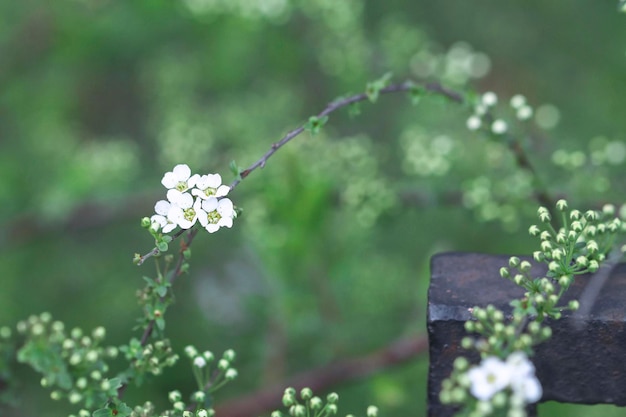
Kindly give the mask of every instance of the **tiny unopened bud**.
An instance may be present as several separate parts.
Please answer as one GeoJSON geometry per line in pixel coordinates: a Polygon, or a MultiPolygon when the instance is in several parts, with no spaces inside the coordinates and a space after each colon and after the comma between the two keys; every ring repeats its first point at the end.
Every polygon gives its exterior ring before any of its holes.
{"type": "Polygon", "coordinates": [[[225,359],[220,359],[217,364],[217,368],[220,370],[224,371],[228,369],[230,365],[229,361],[225,359]]]}
{"type": "Polygon", "coordinates": [[[375,406],[371,405],[369,406],[368,406],[366,414],[367,414],[367,417],[377,417],[378,413],[378,408],[375,406]]]}
{"type": "Polygon", "coordinates": [[[232,380],[236,378],[238,374],[237,370],[234,368],[229,368],[225,373],[225,378],[228,380],[232,380]]]}
{"type": "Polygon", "coordinates": [[[520,263],[519,270],[523,272],[529,272],[532,266],[529,261],[523,261],[520,263]]]}
{"type": "Polygon", "coordinates": [[[104,339],[106,335],[106,330],[104,327],[100,326],[96,328],[95,328],[92,333],[92,337],[96,340],[100,341],[104,339]]]}
{"type": "Polygon", "coordinates": [[[204,368],[206,365],[206,361],[202,356],[198,356],[194,359],[193,363],[195,367],[200,368],[204,368]]]}
{"type": "Polygon", "coordinates": [[[565,211],[568,207],[567,201],[563,199],[561,199],[557,201],[556,205],[557,209],[561,211],[565,211]]]}
{"type": "Polygon", "coordinates": [[[562,275],[558,280],[559,285],[562,287],[567,287],[571,284],[572,280],[572,276],[568,275],[562,275]]]}
{"type": "Polygon", "coordinates": [[[587,268],[589,272],[593,273],[597,271],[599,268],[599,263],[595,260],[591,260],[589,263],[588,268],[587,268]]]}
{"type": "Polygon", "coordinates": [[[468,350],[472,348],[474,344],[473,341],[473,339],[469,337],[463,337],[461,341],[461,347],[464,349],[468,350]]]}
{"type": "Polygon", "coordinates": [[[198,354],[196,348],[193,346],[189,345],[184,348],[184,350],[186,355],[190,358],[195,358],[198,354]]]}
{"type": "Polygon", "coordinates": [[[192,401],[196,402],[197,403],[202,403],[205,401],[206,395],[203,391],[195,391],[192,395],[192,401]]]}
{"type": "Polygon", "coordinates": [[[520,259],[517,257],[514,256],[509,259],[509,266],[513,268],[518,266],[520,263],[520,259]]]}
{"type": "Polygon", "coordinates": [[[236,356],[236,354],[234,350],[232,349],[227,349],[223,354],[223,358],[230,362],[232,362],[235,360],[236,356]]]}
{"type": "Polygon", "coordinates": [[[459,356],[454,360],[453,365],[455,370],[462,371],[466,370],[469,366],[469,362],[465,357],[459,356]]]}
{"type": "Polygon", "coordinates": [[[575,311],[579,309],[580,305],[578,301],[576,300],[572,300],[568,303],[568,307],[572,310],[575,311]]]}
{"type": "Polygon", "coordinates": [[[306,387],[302,389],[300,393],[300,397],[304,400],[308,400],[313,397],[313,393],[311,389],[307,387],[306,387]]]}
{"type": "Polygon", "coordinates": [[[300,404],[296,404],[293,409],[292,417],[306,417],[307,413],[306,407],[305,406],[300,404]]]}
{"type": "Polygon", "coordinates": [[[151,221],[149,217],[143,217],[141,220],[141,227],[144,228],[149,228],[151,225],[151,221]]]}
{"type": "Polygon", "coordinates": [[[323,403],[320,397],[315,396],[311,398],[309,402],[310,408],[315,411],[319,410],[323,407],[323,403]]]}
{"type": "Polygon", "coordinates": [[[338,401],[339,397],[337,393],[333,392],[327,395],[327,402],[331,404],[335,404],[338,401]]]}
{"type": "Polygon", "coordinates": [[[508,278],[510,274],[509,273],[508,269],[505,267],[501,267],[500,270],[500,276],[503,278],[508,278]]]}
{"type": "Polygon", "coordinates": [[[208,351],[204,351],[202,355],[204,355],[203,356],[207,362],[211,362],[215,359],[214,354],[210,351],[206,350],[208,351]]]}
{"type": "Polygon", "coordinates": [[[532,236],[536,236],[540,234],[541,232],[538,226],[536,225],[531,225],[529,229],[529,234],[532,236]]]}

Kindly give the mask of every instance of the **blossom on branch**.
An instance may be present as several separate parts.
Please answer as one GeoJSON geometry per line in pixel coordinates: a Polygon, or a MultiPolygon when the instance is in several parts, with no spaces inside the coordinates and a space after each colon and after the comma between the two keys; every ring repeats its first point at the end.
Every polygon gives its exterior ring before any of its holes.
{"type": "Polygon", "coordinates": [[[167,194],[168,199],[172,205],[168,213],[168,220],[176,224],[183,229],[189,229],[194,225],[198,218],[199,199],[195,204],[193,197],[188,193],[183,193],[174,189],[170,189],[167,194]]]}
{"type": "Polygon", "coordinates": [[[234,206],[231,200],[227,198],[223,198],[219,200],[216,198],[210,198],[210,199],[202,201],[201,208],[199,211],[199,220],[202,226],[210,233],[214,233],[221,227],[232,227],[233,219],[235,216],[234,206]]]}
{"type": "Polygon", "coordinates": [[[169,201],[161,200],[156,203],[155,208],[156,214],[150,218],[152,224],[157,224],[160,230],[164,233],[168,233],[176,228],[177,224],[168,219],[168,215],[172,207],[171,203],[169,201]]]}
{"type": "Polygon", "coordinates": [[[205,200],[214,197],[222,197],[227,195],[230,189],[227,185],[222,185],[222,180],[220,174],[211,174],[200,176],[196,173],[192,178],[196,188],[191,191],[193,195],[205,200]]]}
{"type": "Polygon", "coordinates": [[[479,366],[473,368],[467,373],[470,383],[470,392],[477,400],[488,401],[499,392],[510,389],[512,403],[515,403],[522,408],[527,404],[539,401],[542,395],[542,387],[535,375],[535,370],[534,366],[524,352],[514,352],[504,361],[496,357],[489,357],[484,359],[479,366]]]}
{"type": "Polygon", "coordinates": [[[191,171],[188,165],[184,164],[177,164],[171,172],[167,172],[162,179],[161,182],[166,188],[178,190],[180,192],[184,192],[193,187],[196,176],[191,177],[191,171]]]}
{"type": "Polygon", "coordinates": [[[232,201],[225,197],[230,192],[230,186],[222,184],[222,177],[218,174],[192,175],[191,170],[186,164],[177,164],[172,171],[166,173],[161,182],[167,189],[167,200],[159,200],[155,206],[155,214],[149,220],[145,227],[150,227],[153,233],[169,233],[177,227],[186,230],[194,226],[198,220],[209,233],[213,233],[221,227],[231,227],[236,214],[232,201]]]}

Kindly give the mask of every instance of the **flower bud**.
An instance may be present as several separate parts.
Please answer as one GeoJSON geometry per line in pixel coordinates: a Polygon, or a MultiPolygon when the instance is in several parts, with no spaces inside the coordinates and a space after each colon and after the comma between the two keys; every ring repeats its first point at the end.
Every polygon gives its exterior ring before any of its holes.
{"type": "Polygon", "coordinates": [[[368,405],[367,411],[366,413],[367,417],[377,417],[378,413],[378,409],[376,406],[370,405],[369,407],[368,405]]]}
{"type": "Polygon", "coordinates": [[[151,225],[151,221],[149,217],[143,217],[141,220],[141,227],[144,228],[149,228],[151,225]]]}
{"type": "Polygon", "coordinates": [[[225,373],[225,378],[228,380],[232,380],[236,378],[238,374],[237,370],[234,368],[229,368],[225,373]]]}
{"type": "Polygon", "coordinates": [[[331,404],[335,404],[338,400],[339,397],[337,393],[333,392],[331,392],[331,393],[327,395],[327,402],[331,404]]]}

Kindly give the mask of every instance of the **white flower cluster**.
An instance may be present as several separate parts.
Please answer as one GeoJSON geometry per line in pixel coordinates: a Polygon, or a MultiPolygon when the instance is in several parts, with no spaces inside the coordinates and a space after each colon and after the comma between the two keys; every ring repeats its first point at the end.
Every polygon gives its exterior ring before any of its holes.
{"type": "Polygon", "coordinates": [[[226,185],[222,185],[222,180],[219,174],[198,175],[198,174],[191,175],[191,169],[185,164],[180,164],[175,166],[173,170],[165,174],[161,182],[167,189],[167,200],[161,200],[156,203],[155,208],[156,214],[151,217],[152,229],[159,229],[164,233],[169,233],[177,227],[184,229],[189,229],[198,221],[210,233],[215,233],[221,226],[230,228],[236,215],[232,201],[225,197],[231,189],[226,185]]]}
{"type": "MultiPolygon", "coordinates": [[[[469,117],[466,123],[468,129],[474,131],[480,129],[483,124],[483,116],[485,116],[491,107],[494,107],[498,102],[498,96],[493,92],[486,92],[481,97],[479,102],[475,107],[473,115],[469,117]]],[[[526,104],[526,98],[518,94],[511,98],[510,105],[514,111],[518,120],[529,120],[533,115],[533,110],[530,106],[526,104]]],[[[507,132],[508,126],[504,120],[500,119],[496,119],[491,122],[490,130],[494,134],[501,135],[507,132]]]]}
{"type": "Polygon", "coordinates": [[[496,357],[489,357],[484,359],[479,366],[472,368],[468,373],[471,394],[479,400],[488,402],[495,394],[508,388],[512,391],[511,402],[513,406],[522,407],[529,403],[537,402],[542,397],[542,387],[535,375],[535,370],[534,366],[523,352],[515,352],[504,361],[496,357]]]}

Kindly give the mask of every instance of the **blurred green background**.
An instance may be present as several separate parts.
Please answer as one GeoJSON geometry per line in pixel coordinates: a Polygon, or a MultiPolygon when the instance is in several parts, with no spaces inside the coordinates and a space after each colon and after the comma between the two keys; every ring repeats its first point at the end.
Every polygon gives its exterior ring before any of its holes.
{"type": "MultiPolygon", "coordinates": [[[[131,263],[132,254],[152,249],[151,237],[139,227],[139,218],[152,214],[154,202],[165,195],[159,179],[177,163],[187,163],[197,173],[219,172],[230,183],[229,161],[245,167],[259,158],[269,146],[341,94],[362,92],[366,83],[391,70],[399,82],[409,77],[435,79],[459,90],[496,91],[503,105],[497,111],[523,141],[551,192],[583,208],[625,201],[626,15],[616,12],[616,1],[524,1],[294,0],[56,0],[0,1],[0,324],[11,325],[33,313],[48,311],[71,327],[107,326],[110,343],[119,344],[138,334],[131,330],[139,313],[134,294],[154,268],[150,263],[138,268],[131,263]],[[522,125],[516,123],[506,102],[521,92],[535,108],[536,119],[522,125]]],[[[189,344],[219,352],[231,347],[238,352],[239,379],[218,394],[218,403],[285,380],[291,375],[381,349],[398,338],[424,335],[430,255],[444,251],[528,254],[534,249],[526,230],[536,210],[527,176],[518,170],[505,147],[464,128],[470,110],[428,97],[415,107],[402,95],[382,97],[376,105],[364,104],[355,119],[344,110],[335,114],[321,134],[313,138],[305,133],[276,154],[263,170],[255,171],[230,196],[245,212],[232,229],[212,235],[201,233],[194,242],[191,272],[176,284],[176,304],[170,309],[167,332],[178,350],[189,344]]],[[[360,381],[328,386],[340,394],[340,413],[364,414],[367,404],[378,404],[382,416],[425,416],[427,353],[360,381]]],[[[178,367],[126,395],[127,402],[137,405],[149,399],[165,407],[168,390],[193,390],[191,371],[183,359],[178,367]]],[[[33,371],[22,369],[24,405],[16,415],[56,416],[78,411],[50,400],[33,371]]],[[[549,406],[539,407],[547,415],[626,415],[613,407],[549,406]]]]}

